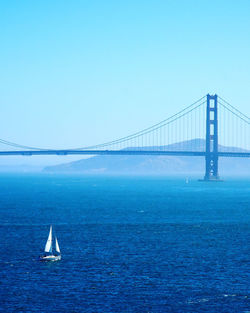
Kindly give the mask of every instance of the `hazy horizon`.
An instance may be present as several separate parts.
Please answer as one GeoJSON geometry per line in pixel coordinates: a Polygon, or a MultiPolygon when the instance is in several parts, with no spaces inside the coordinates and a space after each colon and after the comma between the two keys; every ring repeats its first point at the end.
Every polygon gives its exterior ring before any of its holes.
{"type": "MultiPolygon", "coordinates": [[[[143,175],[202,175],[205,164],[205,157],[172,156],[134,155],[122,156],[116,155],[112,156],[106,155],[94,155],[90,156],[84,155],[79,155],[72,158],[67,156],[51,156],[49,161],[40,156],[36,156],[2,157],[7,160],[6,164],[0,164],[0,173],[25,173],[40,172],[59,173],[71,173],[73,174],[78,172],[86,175],[90,174],[111,175],[143,175]]],[[[250,166],[248,158],[229,158],[219,157],[219,164],[220,172],[223,176],[228,175],[236,175],[243,176],[249,174],[247,170],[250,166]]],[[[178,150],[186,149],[194,151],[203,151],[205,148],[205,140],[198,138],[183,142],[178,142],[168,147],[178,150]]],[[[220,151],[227,151],[228,147],[219,145],[220,151]]],[[[153,146],[153,150],[162,149],[162,146],[153,146]]],[[[240,148],[230,147],[232,151],[240,151],[240,148]]]]}

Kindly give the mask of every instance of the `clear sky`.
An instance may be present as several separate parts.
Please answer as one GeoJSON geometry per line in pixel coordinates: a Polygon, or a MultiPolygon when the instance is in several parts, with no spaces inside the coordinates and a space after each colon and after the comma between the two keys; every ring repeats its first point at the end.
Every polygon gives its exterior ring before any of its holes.
{"type": "MultiPolygon", "coordinates": [[[[0,97],[1,109],[0,138],[28,145],[52,148],[76,147],[99,143],[121,137],[151,125],[173,114],[207,93],[217,93],[250,117],[249,87],[250,83],[250,0],[219,0],[201,1],[156,0],[96,1],[78,0],[66,1],[24,1],[0,1],[0,97]]],[[[51,163],[55,162],[56,158],[51,158],[51,163]]],[[[64,158],[64,162],[73,158],[64,158]]]]}

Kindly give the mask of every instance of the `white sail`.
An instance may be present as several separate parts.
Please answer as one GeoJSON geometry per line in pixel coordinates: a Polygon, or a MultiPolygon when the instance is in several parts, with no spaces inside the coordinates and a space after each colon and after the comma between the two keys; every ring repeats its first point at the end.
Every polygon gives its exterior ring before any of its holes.
{"type": "Polygon", "coordinates": [[[56,250],[59,254],[60,253],[60,249],[58,243],[57,238],[55,238],[56,244],[56,250]]]}
{"type": "Polygon", "coordinates": [[[52,252],[52,226],[50,226],[50,230],[48,238],[46,244],[45,248],[45,252],[52,252]]]}

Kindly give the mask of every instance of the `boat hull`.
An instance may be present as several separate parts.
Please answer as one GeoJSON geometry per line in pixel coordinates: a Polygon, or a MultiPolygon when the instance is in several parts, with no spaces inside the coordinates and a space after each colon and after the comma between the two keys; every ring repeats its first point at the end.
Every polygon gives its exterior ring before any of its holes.
{"type": "Polygon", "coordinates": [[[57,261],[61,260],[61,255],[56,256],[52,255],[48,255],[50,256],[42,256],[40,257],[40,261],[51,261],[49,262],[57,261]]]}

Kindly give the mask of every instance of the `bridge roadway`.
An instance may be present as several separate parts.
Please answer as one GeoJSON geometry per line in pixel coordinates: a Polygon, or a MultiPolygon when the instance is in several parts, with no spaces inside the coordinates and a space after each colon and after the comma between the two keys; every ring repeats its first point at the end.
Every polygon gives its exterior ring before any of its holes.
{"type": "MultiPolygon", "coordinates": [[[[24,156],[41,155],[155,155],[160,156],[158,155],[167,156],[205,156],[207,152],[183,151],[167,151],[141,150],[143,151],[137,150],[25,150],[21,151],[0,151],[0,156],[16,156],[20,155],[24,156]]],[[[218,152],[218,157],[250,157],[250,152],[218,152]]]]}

